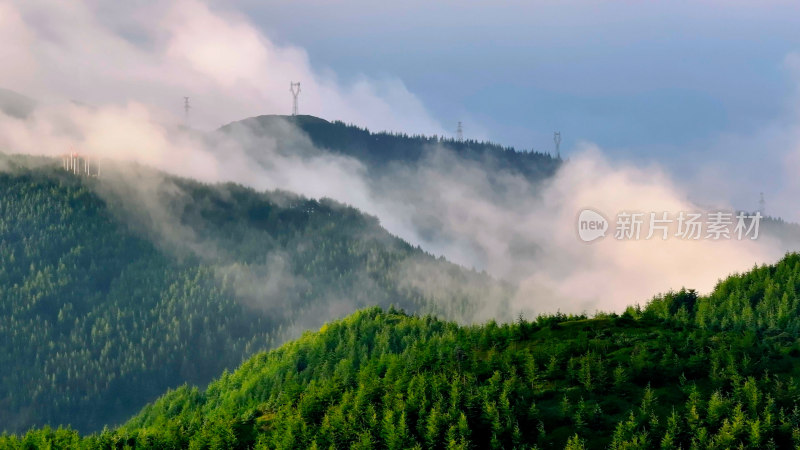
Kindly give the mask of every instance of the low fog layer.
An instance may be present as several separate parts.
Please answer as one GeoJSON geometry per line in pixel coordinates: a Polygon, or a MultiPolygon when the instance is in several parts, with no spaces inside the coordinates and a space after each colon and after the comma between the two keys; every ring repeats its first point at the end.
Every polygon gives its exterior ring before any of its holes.
{"type": "MultiPolygon", "coordinates": [[[[660,292],[685,286],[707,292],[721,276],[779,258],[786,249],[766,235],[757,240],[696,241],[668,240],[616,241],[611,235],[590,245],[577,239],[576,218],[581,208],[590,207],[611,217],[619,211],[693,211],[699,208],[686,200],[690,193],[675,185],[658,168],[620,167],[609,164],[598,149],[589,147],[565,163],[553,178],[538,187],[515,175],[494,176],[495,183],[490,183],[483,167],[475,162],[465,162],[445,147],[432,147],[426,160],[418,166],[399,166],[379,178],[369,177],[359,161],[315,149],[308,138],[284,124],[296,140],[288,146],[297,152],[279,151],[269,137],[257,137],[242,130],[228,135],[195,133],[167,127],[152,120],[142,104],[123,108],[94,108],[71,105],[63,107],[41,107],[25,120],[6,118],[2,121],[3,148],[23,153],[44,154],[73,145],[81,151],[111,159],[129,160],[207,182],[234,181],[259,189],[284,189],[312,197],[331,197],[377,216],[390,232],[463,265],[485,270],[494,276],[519,284],[514,304],[518,310],[528,312],[617,310],[660,292]]],[[[111,185],[123,184],[137,193],[138,202],[149,205],[150,221],[175,241],[201,254],[212,250],[192,239],[191,233],[174,224],[168,208],[160,204],[152,184],[163,182],[158,178],[130,177],[111,178],[110,173],[102,179],[111,185]]],[[[282,282],[266,276],[263,289],[272,293],[282,282]]]]}
{"type": "MultiPolygon", "coordinates": [[[[240,16],[211,10],[203,3],[183,1],[167,8],[155,7],[133,10],[128,17],[107,17],[105,9],[56,3],[23,6],[0,2],[0,57],[20,62],[0,75],[0,85],[37,100],[36,109],[9,111],[0,114],[0,152],[57,156],[73,149],[102,159],[131,161],[206,182],[234,181],[258,189],[284,189],[315,198],[330,197],[377,216],[386,229],[414,244],[465,266],[484,270],[517,286],[514,309],[526,313],[618,310],[664,291],[684,286],[708,292],[720,277],[778,259],[789,247],[765,236],[755,241],[682,241],[677,239],[621,242],[609,237],[589,245],[578,240],[575,222],[580,209],[590,207],[612,218],[618,211],[671,212],[698,210],[688,199],[697,197],[690,187],[676,184],[660,167],[642,167],[608,162],[600,148],[588,143],[577,149],[552,179],[537,187],[513,174],[495,176],[491,184],[479,163],[463,161],[443,146],[429,148],[428,157],[421,165],[399,166],[375,179],[360,162],[316,149],[308,138],[286,122],[284,132],[292,137],[291,147],[241,129],[227,136],[205,131],[235,119],[286,109],[289,80],[303,80],[302,102],[328,118],[355,122],[372,128],[437,133],[441,130],[419,101],[397,80],[369,80],[348,87],[338,84],[334,75],[313,70],[301,49],[276,45],[240,16]],[[200,99],[190,113],[188,126],[184,118],[171,112],[184,94],[200,99]]],[[[104,180],[110,183],[125,183],[151,205],[151,223],[171,234],[170,239],[200,253],[208,250],[171,223],[172,218],[143,177],[104,180]]],[[[264,279],[264,292],[271,293],[286,283],[272,276],[264,279]]],[[[265,269],[280,274],[278,254],[265,269]]],[[[423,281],[431,286],[447,284],[436,279],[423,281]]],[[[720,182],[742,183],[720,177],[720,182]]]]}

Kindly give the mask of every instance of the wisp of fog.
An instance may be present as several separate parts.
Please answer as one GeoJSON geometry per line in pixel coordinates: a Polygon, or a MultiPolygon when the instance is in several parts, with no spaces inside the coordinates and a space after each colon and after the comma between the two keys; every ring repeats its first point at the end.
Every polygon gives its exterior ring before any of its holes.
{"type": "MultiPolygon", "coordinates": [[[[302,108],[310,113],[374,128],[441,134],[441,127],[398,79],[364,79],[346,86],[328,72],[314,70],[302,49],[275,44],[236,12],[213,9],[204,3],[188,0],[165,6],[133,7],[114,15],[92,5],[49,2],[21,5],[0,1],[0,57],[20,62],[0,75],[0,86],[32,98],[33,108],[5,108],[0,118],[0,152],[56,156],[72,150],[106,160],[131,162],[206,182],[232,181],[260,190],[283,189],[314,198],[329,197],[378,217],[386,230],[428,251],[514,284],[513,309],[522,313],[617,311],[661,292],[686,286],[707,293],[721,277],[778,259],[792,245],[765,235],[756,240],[618,240],[610,236],[589,244],[577,238],[576,217],[584,207],[605,213],[610,220],[620,211],[661,212],[697,211],[703,209],[689,201],[693,192],[656,165],[644,167],[608,160],[599,147],[587,142],[574,149],[553,177],[539,184],[512,173],[493,174],[491,181],[481,163],[462,159],[444,144],[430,147],[421,164],[399,164],[379,176],[372,176],[361,162],[314,147],[310,139],[288,121],[282,124],[283,143],[241,127],[226,135],[211,131],[225,122],[287,110],[289,81],[303,80],[302,108]],[[183,95],[196,102],[187,119],[181,110],[183,95]]],[[[163,180],[133,175],[101,180],[134,191],[157,229],[168,230],[169,240],[200,253],[212,251],[176,225],[154,192],[163,180]]],[[[264,267],[262,293],[272,299],[285,287],[302,281],[276,279],[288,276],[278,254],[264,267]]],[[[447,283],[408,267],[409,282],[435,288],[447,283]]],[[[261,295],[251,291],[259,282],[250,278],[242,288],[249,297],[261,295]]],[[[477,320],[492,317],[491,304],[477,320]]]]}

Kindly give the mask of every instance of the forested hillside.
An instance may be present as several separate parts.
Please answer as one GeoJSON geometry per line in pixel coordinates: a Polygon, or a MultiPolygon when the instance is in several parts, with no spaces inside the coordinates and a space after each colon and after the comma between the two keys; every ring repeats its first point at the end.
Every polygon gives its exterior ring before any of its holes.
{"type": "Polygon", "coordinates": [[[540,181],[554,174],[562,161],[545,153],[533,151],[520,151],[489,142],[470,140],[459,140],[436,136],[410,135],[398,133],[375,132],[339,121],[329,122],[323,119],[308,115],[290,116],[265,115],[251,118],[229,124],[221,128],[220,132],[231,134],[244,131],[257,136],[268,136],[277,143],[279,150],[284,148],[296,151],[296,147],[285,144],[296,143],[295,130],[300,130],[308,136],[316,148],[355,158],[366,165],[372,175],[377,175],[386,170],[393,168],[393,164],[420,164],[437,148],[446,148],[456,154],[463,161],[469,161],[480,164],[490,176],[496,171],[522,175],[530,181],[540,181]]]}
{"type": "Polygon", "coordinates": [[[366,309],[273,351],[255,356],[233,373],[226,372],[204,390],[184,386],[165,395],[119,429],[81,438],[74,431],[46,429],[0,438],[0,446],[14,449],[35,446],[110,448],[125,445],[146,448],[607,448],[793,448],[800,444],[800,384],[797,380],[800,370],[800,254],[790,254],[781,262],[726,279],[706,298],[685,290],[656,297],[644,307],[631,307],[623,315],[571,316],[556,315],[504,325],[462,326],[428,317],[411,316],[396,310],[366,309]]]}
{"type": "MultiPolygon", "coordinates": [[[[255,352],[266,350],[305,330],[369,305],[396,305],[412,310],[465,318],[477,312],[480,297],[503,291],[492,279],[430,256],[385,232],[374,218],[331,201],[316,201],[281,192],[260,193],[233,184],[208,185],[155,173],[135,179],[115,179],[112,172],[100,179],[73,176],[60,170],[53,160],[2,157],[0,180],[0,430],[21,431],[33,425],[70,424],[85,432],[120,423],[168,388],[187,383],[204,385],[226,368],[233,368],[255,352]]],[[[127,173],[141,169],[122,167],[127,173]]]]}

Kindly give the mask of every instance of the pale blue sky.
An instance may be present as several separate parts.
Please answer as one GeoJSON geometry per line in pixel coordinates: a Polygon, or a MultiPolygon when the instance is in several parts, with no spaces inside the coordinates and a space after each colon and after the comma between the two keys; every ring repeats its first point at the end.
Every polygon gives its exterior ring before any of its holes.
{"type": "MultiPolygon", "coordinates": [[[[274,42],[304,47],[315,69],[333,71],[343,82],[360,76],[400,78],[442,125],[455,129],[457,120],[465,122],[465,134],[523,148],[551,151],[553,129],[561,130],[567,155],[579,140],[599,144],[611,158],[660,163],[678,174],[710,170],[696,167],[699,160],[712,166],[717,177],[766,176],[780,167],[781,162],[765,160],[764,154],[784,152],[777,146],[793,144],[783,136],[782,127],[795,127],[798,78],[786,62],[787,56],[800,50],[800,2],[789,2],[648,2],[618,1],[614,2],[426,1],[393,2],[267,1],[243,0],[238,5],[274,42]]],[[[781,190],[764,179],[763,187],[747,185],[746,192],[732,194],[746,207],[753,190],[781,190]]]]}
{"type": "Polygon", "coordinates": [[[551,129],[561,128],[566,140],[586,139],[611,148],[656,144],[683,144],[731,130],[747,131],[784,117],[795,82],[783,62],[786,55],[800,49],[800,4],[770,2],[770,7],[753,7],[727,2],[701,4],[697,2],[533,2],[427,2],[413,1],[391,6],[386,2],[243,2],[243,9],[272,39],[306,48],[314,66],[331,69],[342,78],[387,75],[401,78],[443,124],[474,121],[472,129],[492,139],[521,146],[548,146],[551,129]]]}

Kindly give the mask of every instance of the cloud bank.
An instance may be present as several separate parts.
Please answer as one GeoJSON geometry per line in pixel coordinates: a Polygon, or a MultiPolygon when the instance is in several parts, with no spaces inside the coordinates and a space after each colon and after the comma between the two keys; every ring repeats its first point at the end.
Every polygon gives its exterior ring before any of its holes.
{"type": "MultiPolygon", "coordinates": [[[[20,4],[0,3],[0,58],[20,62],[0,75],[0,85],[35,97],[40,104],[29,116],[0,115],[0,152],[57,155],[73,148],[94,156],[135,162],[206,182],[235,181],[260,190],[280,188],[313,197],[330,197],[376,215],[390,232],[461,264],[478,268],[518,286],[513,308],[526,313],[619,310],[632,303],[645,301],[656,293],[684,286],[709,291],[721,276],[779,258],[786,246],[771,239],[725,242],[665,240],[618,242],[608,238],[591,246],[577,240],[575,219],[580,209],[588,206],[612,215],[621,210],[678,212],[698,209],[686,198],[692,194],[659,168],[610,163],[597,147],[587,144],[545,185],[534,185],[519,176],[504,173],[491,182],[480,164],[463,161],[445,147],[431,148],[423,164],[398,167],[379,178],[371,177],[358,161],[315,149],[307,137],[285,124],[292,152],[283,151],[272,138],[241,130],[229,136],[209,135],[182,127],[181,104],[184,94],[195,100],[189,119],[192,127],[209,129],[228,121],[263,113],[290,109],[289,80],[302,80],[301,112],[350,121],[373,128],[438,133],[440,128],[421,104],[398,80],[365,79],[347,87],[337,83],[335,74],[314,70],[302,49],[274,44],[236,12],[213,9],[203,3],[186,0],[163,5],[136,6],[120,15],[94,3],[74,4],[39,2],[20,4]]],[[[428,277],[411,280],[431,287],[448,283],[428,277]]],[[[280,280],[267,276],[265,289],[272,295],[280,280]]],[[[168,218],[154,216],[153,221],[168,222],[168,218]]]]}
{"type": "Polygon", "coordinates": [[[300,112],[362,124],[374,129],[385,129],[424,133],[441,133],[441,127],[429,115],[422,104],[398,79],[362,77],[356,82],[344,86],[331,71],[313,69],[306,54],[301,48],[276,44],[236,11],[217,9],[197,0],[167,2],[121,5],[103,2],[0,2],[0,57],[5,61],[12,61],[0,75],[0,85],[49,103],[75,100],[97,106],[112,104],[123,106],[133,101],[148,105],[161,120],[182,118],[183,96],[191,97],[190,125],[202,129],[214,128],[223,123],[265,113],[289,113],[291,109],[290,81],[301,81],[300,112]]]}

